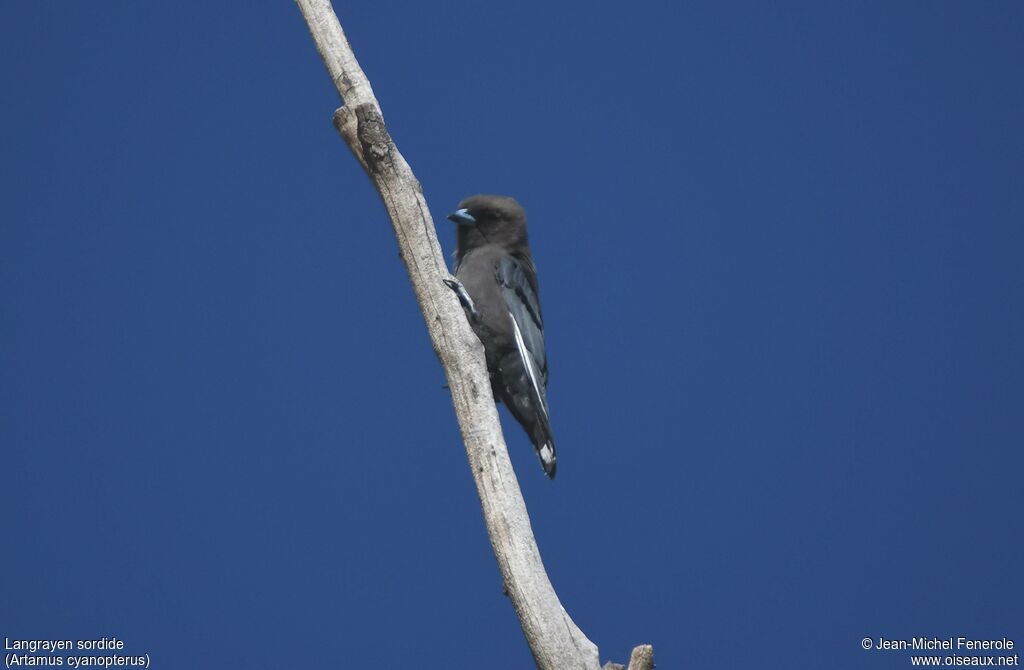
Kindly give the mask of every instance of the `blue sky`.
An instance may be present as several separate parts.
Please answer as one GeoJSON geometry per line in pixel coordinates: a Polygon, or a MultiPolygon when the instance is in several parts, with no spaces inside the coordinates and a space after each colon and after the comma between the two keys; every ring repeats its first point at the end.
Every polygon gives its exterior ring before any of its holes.
{"type": "MultiPolygon", "coordinates": [[[[446,214],[469,193],[514,194],[527,208],[545,312],[560,475],[547,482],[522,431],[505,415],[508,442],[550,576],[569,613],[608,658],[624,660],[633,644],[652,642],[661,668],[907,667],[909,653],[860,650],[863,636],[1009,637],[1022,644],[1024,328],[1024,86],[1024,8],[1018,3],[711,3],[550,4],[338,2],[336,8],[383,108],[390,130],[424,187],[447,253],[454,245],[446,214]]],[[[337,97],[293,3],[2,3],[0,13],[0,447],[3,461],[0,637],[118,637],[158,668],[530,667],[530,655],[501,587],[447,394],[378,196],[329,123],[337,97]]]]}

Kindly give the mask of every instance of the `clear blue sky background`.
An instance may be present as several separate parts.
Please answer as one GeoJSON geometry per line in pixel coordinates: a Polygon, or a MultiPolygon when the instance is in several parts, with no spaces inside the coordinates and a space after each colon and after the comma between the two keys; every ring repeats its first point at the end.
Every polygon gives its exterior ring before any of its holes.
{"type": "MultiPolygon", "coordinates": [[[[446,215],[462,197],[479,191],[513,194],[527,207],[546,316],[560,476],[546,482],[520,428],[508,421],[507,438],[550,575],[567,609],[607,658],[624,660],[635,643],[653,642],[661,668],[903,668],[909,654],[860,650],[863,636],[1011,637],[1024,646],[1024,486],[1024,85],[1024,6],[1017,2],[731,3],[642,1],[622,4],[339,2],[337,8],[401,149],[422,182],[447,252],[454,246],[446,215]]],[[[293,3],[124,1],[0,4],[0,449],[0,637],[119,637],[159,668],[529,668],[531,660],[494,564],[447,393],[377,195],[329,123],[337,97],[293,3]]]]}

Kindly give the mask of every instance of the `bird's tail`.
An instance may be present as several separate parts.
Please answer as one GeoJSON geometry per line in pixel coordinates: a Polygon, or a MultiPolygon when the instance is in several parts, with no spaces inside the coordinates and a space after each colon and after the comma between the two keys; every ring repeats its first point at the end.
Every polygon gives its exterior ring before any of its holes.
{"type": "Polygon", "coordinates": [[[549,436],[547,441],[537,446],[537,452],[546,476],[550,479],[554,479],[556,472],[557,459],[553,440],[549,436]]]}
{"type": "Polygon", "coordinates": [[[502,359],[496,381],[493,385],[495,396],[503,402],[521,426],[526,430],[539,457],[545,473],[549,479],[553,479],[556,471],[556,456],[542,378],[536,367],[531,355],[523,346],[516,351],[511,352],[502,359]]]}
{"type": "Polygon", "coordinates": [[[550,480],[555,478],[557,463],[555,445],[546,411],[536,416],[531,437],[542,466],[546,475],[550,480]]]}

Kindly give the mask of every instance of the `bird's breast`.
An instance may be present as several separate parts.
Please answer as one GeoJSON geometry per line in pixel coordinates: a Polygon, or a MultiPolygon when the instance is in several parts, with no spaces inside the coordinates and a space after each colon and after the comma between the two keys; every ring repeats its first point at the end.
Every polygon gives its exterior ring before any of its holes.
{"type": "Polygon", "coordinates": [[[477,319],[471,321],[487,352],[489,361],[514,346],[514,334],[511,321],[501,288],[496,276],[499,255],[482,250],[465,255],[461,261],[456,275],[472,299],[478,315],[477,319]]]}

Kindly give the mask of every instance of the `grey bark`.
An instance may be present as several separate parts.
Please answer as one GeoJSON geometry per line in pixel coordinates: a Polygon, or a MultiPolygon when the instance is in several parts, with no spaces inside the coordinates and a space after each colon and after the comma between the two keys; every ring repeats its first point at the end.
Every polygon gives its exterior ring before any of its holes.
{"type": "Polygon", "coordinates": [[[528,514],[508,455],[491,390],[481,344],[468,323],[455,293],[445,283],[449,275],[421,186],[387,132],[379,104],[350,47],[329,0],[296,0],[319,52],[344,104],[334,115],[335,126],[372,181],[385,205],[434,349],[444,369],[489,536],[503,581],[538,667],[544,670],[599,670],[598,649],[575,624],[563,608],[547,576],[532,531],[528,514]]]}

